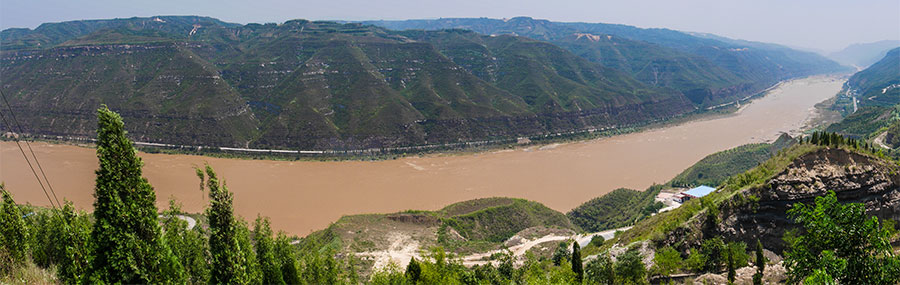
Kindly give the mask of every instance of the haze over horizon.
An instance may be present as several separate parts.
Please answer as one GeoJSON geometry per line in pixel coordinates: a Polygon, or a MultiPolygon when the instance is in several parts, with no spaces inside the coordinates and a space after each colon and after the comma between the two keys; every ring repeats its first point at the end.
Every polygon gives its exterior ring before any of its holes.
{"type": "Polygon", "coordinates": [[[326,20],[389,20],[484,17],[501,19],[521,16],[565,22],[596,22],[631,25],[646,28],[665,28],[691,32],[709,33],[739,39],[776,43],[799,48],[822,51],[837,51],[851,44],[900,39],[900,2],[889,0],[847,2],[836,0],[817,1],[807,0],[789,2],[772,0],[735,2],[708,0],[668,1],[631,1],[627,3],[584,1],[567,1],[552,5],[537,0],[515,1],[418,1],[408,0],[372,1],[338,0],[323,2],[272,0],[247,2],[202,0],[189,2],[165,0],[152,2],[131,3],[109,0],[81,2],[62,0],[25,1],[21,0],[0,0],[0,28],[35,28],[43,23],[78,20],[141,17],[164,15],[199,15],[242,24],[253,23],[282,22],[293,19],[326,20]]]}

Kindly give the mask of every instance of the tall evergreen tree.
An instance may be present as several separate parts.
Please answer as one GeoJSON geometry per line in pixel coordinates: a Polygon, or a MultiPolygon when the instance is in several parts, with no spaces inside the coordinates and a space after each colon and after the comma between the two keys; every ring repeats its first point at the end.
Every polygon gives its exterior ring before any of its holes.
{"type": "Polygon", "coordinates": [[[233,197],[224,184],[220,182],[213,169],[208,164],[205,169],[205,176],[203,170],[197,169],[197,175],[209,190],[210,206],[206,211],[210,229],[209,246],[212,259],[210,277],[210,283],[217,284],[249,284],[257,282],[255,259],[245,234],[246,229],[243,224],[235,219],[233,212],[233,197]]]}
{"type": "Polygon", "coordinates": [[[98,110],[97,153],[99,168],[96,172],[94,215],[95,220],[91,236],[92,246],[92,259],[87,281],[94,283],[164,283],[179,282],[183,280],[183,271],[180,264],[163,241],[157,218],[156,197],[152,187],[142,175],[142,163],[126,134],[121,117],[104,106],[98,110]]]}
{"type": "Polygon", "coordinates": [[[255,222],[253,234],[258,262],[261,269],[263,284],[285,284],[282,274],[280,264],[275,256],[274,247],[273,234],[271,229],[269,219],[258,216],[255,222]]]}
{"type": "Polygon", "coordinates": [[[735,265],[733,254],[731,250],[726,251],[726,263],[728,272],[728,276],[727,274],[729,284],[733,284],[736,276],[735,265]]]}
{"type": "Polygon", "coordinates": [[[26,227],[20,209],[15,203],[10,193],[6,190],[4,185],[0,183],[0,195],[2,195],[2,202],[0,202],[0,274],[5,274],[5,272],[15,267],[23,265],[27,257],[28,240],[26,227]]]}
{"type": "Polygon", "coordinates": [[[584,273],[581,255],[580,250],[580,246],[576,240],[573,244],[572,260],[571,261],[572,267],[572,271],[575,273],[577,282],[581,283],[583,279],[584,273]]]}
{"type": "Polygon", "coordinates": [[[764,275],[765,266],[767,261],[766,260],[760,240],[757,240],[756,251],[756,259],[755,263],[757,268],[757,273],[753,277],[753,284],[758,285],[762,284],[762,279],[764,275]]]}

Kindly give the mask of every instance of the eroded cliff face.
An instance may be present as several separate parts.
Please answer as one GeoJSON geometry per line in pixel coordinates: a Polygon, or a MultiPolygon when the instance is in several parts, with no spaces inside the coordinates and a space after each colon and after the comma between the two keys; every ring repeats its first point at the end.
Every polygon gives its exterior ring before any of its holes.
{"type": "Polygon", "coordinates": [[[825,148],[801,156],[793,161],[787,168],[770,180],[763,186],[744,190],[719,206],[720,212],[715,219],[702,213],[690,221],[688,225],[670,233],[662,243],[676,245],[683,249],[699,246],[706,237],[721,236],[729,241],[742,241],[750,245],[760,238],[766,248],[781,255],[785,246],[783,239],[784,233],[797,227],[790,219],[787,212],[796,202],[813,203],[815,198],[826,194],[830,191],[835,191],[839,201],[846,203],[864,203],[868,214],[883,219],[900,220],[900,167],[892,162],[838,148],[825,148]]]}

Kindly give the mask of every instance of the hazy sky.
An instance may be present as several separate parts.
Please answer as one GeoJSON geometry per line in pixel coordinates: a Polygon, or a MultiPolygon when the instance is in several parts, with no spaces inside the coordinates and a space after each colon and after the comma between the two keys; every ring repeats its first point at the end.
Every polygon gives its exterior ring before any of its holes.
{"type": "Polygon", "coordinates": [[[156,0],[142,1],[118,0],[0,0],[0,28],[19,27],[33,28],[44,22],[56,22],[70,20],[162,15],[198,15],[215,17],[228,22],[246,23],[282,22],[289,19],[342,20],[411,19],[450,17],[476,17],[509,18],[517,16],[528,16],[556,21],[573,21],[615,23],[646,27],[661,27],[687,31],[706,32],[736,38],[777,43],[823,50],[836,50],[852,43],[869,42],[887,39],[900,39],[900,0],[748,0],[742,1],[720,0],[624,0],[620,1],[488,0],[439,1],[427,0],[318,0],[314,1],[266,0],[233,1],[227,0],[156,0]]]}

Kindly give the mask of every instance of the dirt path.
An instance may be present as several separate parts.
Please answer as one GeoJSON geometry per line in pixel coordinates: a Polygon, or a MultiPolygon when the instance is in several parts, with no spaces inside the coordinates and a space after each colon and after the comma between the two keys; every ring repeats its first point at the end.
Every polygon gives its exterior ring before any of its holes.
{"type": "Polygon", "coordinates": [[[886,131],[875,137],[873,141],[876,145],[886,149],[892,149],[892,148],[884,143],[887,133],[887,131],[886,131]]]}
{"type": "Polygon", "coordinates": [[[407,266],[411,258],[421,259],[420,250],[418,241],[413,240],[410,236],[395,232],[388,237],[388,239],[391,244],[387,250],[363,252],[355,254],[358,257],[369,258],[374,259],[373,269],[380,269],[386,267],[388,264],[393,263],[403,268],[407,266]]]}
{"type": "Polygon", "coordinates": [[[582,247],[586,246],[594,236],[599,235],[606,239],[612,239],[616,231],[624,231],[629,229],[632,227],[624,227],[616,229],[581,235],[578,234],[569,236],[553,235],[547,235],[533,240],[521,239],[522,243],[510,247],[506,249],[494,250],[482,253],[469,255],[462,258],[463,265],[468,266],[481,265],[486,264],[491,261],[485,259],[496,253],[501,253],[508,249],[516,258],[523,256],[532,248],[542,243],[558,241],[576,240],[579,244],[582,247]]]}

